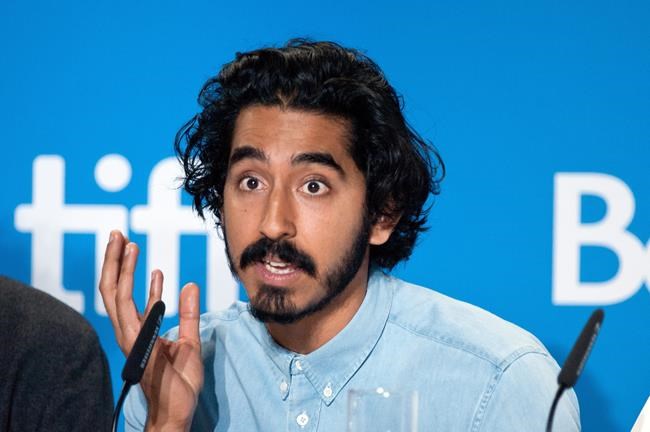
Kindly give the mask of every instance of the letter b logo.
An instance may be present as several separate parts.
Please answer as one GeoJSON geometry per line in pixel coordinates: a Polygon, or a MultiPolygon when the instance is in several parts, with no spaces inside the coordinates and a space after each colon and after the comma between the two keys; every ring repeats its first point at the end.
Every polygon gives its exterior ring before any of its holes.
{"type": "Polygon", "coordinates": [[[556,173],[555,178],[553,252],[553,290],[552,299],[554,304],[569,305],[603,305],[621,302],[635,294],[644,281],[650,281],[650,248],[646,249],[641,241],[627,230],[635,212],[635,203],[633,194],[624,182],[613,176],[597,173],[556,173]],[[618,255],[619,265],[618,272],[610,280],[602,282],[580,282],[580,250],[581,246],[593,246],[606,248],[618,255]],[[602,198],[606,205],[606,215],[600,220],[593,223],[581,223],[581,199],[582,195],[592,195],[602,198]]]}

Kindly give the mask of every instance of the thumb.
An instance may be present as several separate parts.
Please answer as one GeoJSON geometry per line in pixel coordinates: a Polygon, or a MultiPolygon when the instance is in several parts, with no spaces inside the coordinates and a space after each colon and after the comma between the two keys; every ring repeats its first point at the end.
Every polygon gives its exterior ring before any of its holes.
{"type": "Polygon", "coordinates": [[[179,339],[186,339],[200,344],[199,329],[200,310],[199,297],[199,287],[193,283],[188,283],[183,288],[180,295],[179,304],[179,317],[180,321],[179,328],[179,339]]]}

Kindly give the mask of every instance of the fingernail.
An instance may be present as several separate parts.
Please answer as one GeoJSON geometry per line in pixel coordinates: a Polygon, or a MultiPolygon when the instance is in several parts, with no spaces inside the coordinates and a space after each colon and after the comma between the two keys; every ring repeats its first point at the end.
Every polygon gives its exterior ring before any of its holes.
{"type": "Polygon", "coordinates": [[[156,271],[152,271],[151,274],[151,279],[152,283],[155,282],[156,282],[157,278],[157,273],[156,271]]]}
{"type": "Polygon", "coordinates": [[[112,230],[111,233],[110,233],[108,242],[109,244],[113,241],[115,237],[115,234],[112,230]]]}
{"type": "Polygon", "coordinates": [[[125,255],[125,257],[129,255],[131,251],[131,248],[129,244],[127,244],[125,248],[124,257],[125,255]]]}

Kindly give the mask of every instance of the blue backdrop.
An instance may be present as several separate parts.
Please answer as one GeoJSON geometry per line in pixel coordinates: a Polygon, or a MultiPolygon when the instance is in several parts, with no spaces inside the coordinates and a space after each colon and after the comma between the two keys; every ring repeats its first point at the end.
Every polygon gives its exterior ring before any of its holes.
{"type": "MultiPolygon", "coordinates": [[[[378,62],[405,100],[409,122],[440,149],[449,173],[431,214],[430,226],[409,263],[396,268],[397,275],[483,307],[537,334],[561,364],[593,307],[600,305],[607,311],[603,330],[577,389],[585,431],[629,430],[650,392],[650,242],[650,74],[650,7],[647,1],[611,2],[410,2],[292,2],[80,2],[22,2],[7,0],[0,3],[0,120],[3,187],[0,202],[0,273],[37,285],[81,311],[96,328],[109,357],[116,393],[123,360],[95,290],[97,271],[108,230],[121,226],[142,248],[135,295],[142,306],[149,267],[161,267],[169,277],[166,289],[171,300],[180,282],[197,281],[203,288],[202,308],[215,309],[242,295],[225,269],[220,244],[189,214],[188,199],[170,186],[178,172],[172,161],[172,139],[178,127],[198,110],[195,100],[201,85],[237,52],[301,36],[332,40],[361,49],[378,62]]],[[[164,322],[166,328],[178,321],[173,309],[164,322]]]]}

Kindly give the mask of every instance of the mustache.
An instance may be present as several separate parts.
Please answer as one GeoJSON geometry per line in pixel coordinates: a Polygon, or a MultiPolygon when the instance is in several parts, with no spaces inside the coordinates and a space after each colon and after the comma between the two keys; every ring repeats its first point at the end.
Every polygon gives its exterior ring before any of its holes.
{"type": "Polygon", "coordinates": [[[289,242],[280,240],[281,241],[272,240],[266,237],[262,237],[257,241],[246,248],[242,253],[240,260],[239,266],[241,270],[252,264],[263,261],[266,257],[271,255],[277,257],[284,262],[290,264],[303,271],[312,277],[316,277],[316,267],[313,259],[306,253],[300,250],[289,242]]]}

